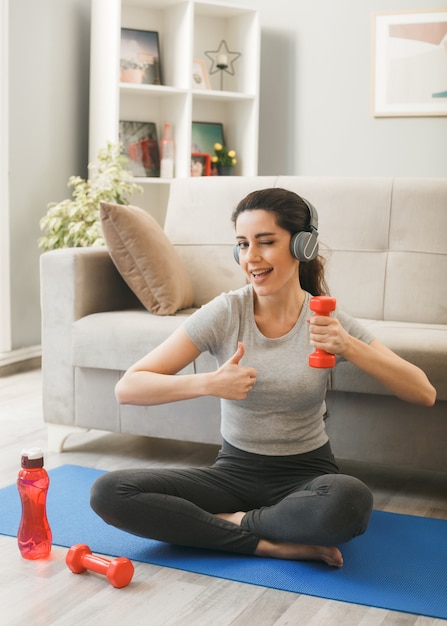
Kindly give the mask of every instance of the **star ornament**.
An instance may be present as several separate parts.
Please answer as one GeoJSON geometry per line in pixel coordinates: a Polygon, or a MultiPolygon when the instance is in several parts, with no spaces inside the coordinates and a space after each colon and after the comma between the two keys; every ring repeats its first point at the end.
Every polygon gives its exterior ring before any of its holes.
{"type": "Polygon", "coordinates": [[[231,75],[235,75],[233,64],[241,55],[241,53],[229,50],[226,41],[222,40],[219,45],[218,49],[214,51],[205,51],[205,55],[211,60],[212,64],[209,73],[210,75],[220,71],[225,71],[231,75]]]}

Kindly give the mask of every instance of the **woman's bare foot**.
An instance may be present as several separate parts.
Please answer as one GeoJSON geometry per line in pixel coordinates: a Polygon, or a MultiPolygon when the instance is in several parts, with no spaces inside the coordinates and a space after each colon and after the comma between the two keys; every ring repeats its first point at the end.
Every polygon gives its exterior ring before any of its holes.
{"type": "MultiPolygon", "coordinates": [[[[260,539],[255,554],[258,556],[276,558],[290,560],[320,560],[334,567],[343,567],[343,558],[339,549],[335,547],[323,546],[318,546],[278,542],[274,542],[264,539],[260,539]]],[[[217,514],[220,518],[240,526],[241,521],[246,512],[227,513],[217,514]]]]}
{"type": "Polygon", "coordinates": [[[260,538],[255,554],[259,556],[268,557],[291,560],[319,560],[323,561],[329,565],[335,567],[343,567],[343,558],[339,549],[335,547],[319,546],[274,542],[260,538]]]}
{"type": "Polygon", "coordinates": [[[239,526],[241,525],[241,521],[244,516],[245,516],[245,512],[238,512],[234,513],[226,513],[216,514],[216,516],[220,518],[233,523],[239,526]]]}

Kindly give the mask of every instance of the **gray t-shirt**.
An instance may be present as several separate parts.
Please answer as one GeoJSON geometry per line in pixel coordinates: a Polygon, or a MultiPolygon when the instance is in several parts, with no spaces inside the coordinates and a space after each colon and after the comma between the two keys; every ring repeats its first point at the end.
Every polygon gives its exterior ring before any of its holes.
{"type": "MultiPolygon", "coordinates": [[[[312,314],[309,308],[310,295],[306,294],[305,301],[297,323],[287,334],[278,338],[267,338],[260,331],[255,323],[252,285],[248,285],[237,290],[222,294],[196,311],[184,324],[186,331],[193,342],[200,351],[208,351],[215,356],[219,367],[236,353],[238,340],[245,344],[245,355],[239,364],[257,369],[257,383],[244,401],[221,400],[221,430],[223,438],[235,447],[249,452],[266,455],[288,455],[305,453],[317,449],[326,443],[328,439],[324,426],[325,398],[330,370],[313,368],[308,365],[308,355],[314,350],[310,344],[307,320],[312,314]]],[[[369,344],[374,337],[359,323],[348,315],[338,310],[334,313],[348,333],[369,344]]]]}

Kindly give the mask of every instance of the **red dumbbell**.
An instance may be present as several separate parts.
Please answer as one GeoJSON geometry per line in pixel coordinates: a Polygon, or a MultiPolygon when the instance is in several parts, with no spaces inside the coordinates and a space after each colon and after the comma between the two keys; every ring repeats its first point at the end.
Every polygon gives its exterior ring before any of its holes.
{"type": "MultiPolygon", "coordinates": [[[[336,306],[336,299],[328,296],[318,296],[310,298],[309,308],[318,315],[325,316],[329,316],[331,311],[335,310],[336,306]]],[[[316,368],[330,368],[336,365],[335,355],[320,349],[316,349],[309,357],[308,361],[310,366],[316,368]]]]}
{"type": "Polygon", "coordinates": [[[83,544],[76,544],[69,549],[66,556],[66,563],[71,571],[78,574],[88,570],[105,575],[113,586],[117,588],[121,588],[127,586],[133,577],[134,567],[131,561],[123,556],[110,561],[104,558],[92,554],[88,546],[83,544]]]}

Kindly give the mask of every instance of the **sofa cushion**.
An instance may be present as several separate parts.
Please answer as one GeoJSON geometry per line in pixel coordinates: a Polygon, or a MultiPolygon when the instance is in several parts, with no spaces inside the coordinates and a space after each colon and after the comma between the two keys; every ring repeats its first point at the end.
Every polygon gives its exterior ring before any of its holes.
{"type": "MultiPolygon", "coordinates": [[[[73,323],[72,330],[71,364],[78,368],[125,371],[138,360],[155,348],[175,331],[196,309],[188,309],[180,312],[174,316],[155,316],[142,309],[134,310],[101,312],[85,316],[73,323]]],[[[185,368],[184,373],[201,373],[216,370],[216,362],[213,356],[206,352],[199,355],[195,362],[185,368]]]]}
{"type": "Polygon", "coordinates": [[[143,309],[101,312],[85,316],[73,323],[72,328],[72,337],[71,360],[73,366],[103,369],[111,369],[124,371],[167,338],[193,313],[195,309],[187,309],[174,316],[156,316],[143,309]]]}
{"type": "Polygon", "coordinates": [[[192,306],[194,298],[192,284],[186,267],[162,229],[152,216],[138,207],[102,202],[100,206],[100,216],[103,233],[111,258],[123,278],[144,306],[152,313],[159,315],[171,315],[178,311],[192,306]]]}
{"type": "MultiPolygon", "coordinates": [[[[384,344],[400,356],[419,367],[424,371],[437,391],[437,401],[447,401],[447,381],[445,375],[447,368],[447,335],[444,324],[427,324],[399,322],[388,322],[362,319],[361,322],[384,344]]],[[[385,387],[349,362],[341,361],[332,373],[332,389],[336,391],[376,394],[392,395],[385,387]]]]}

